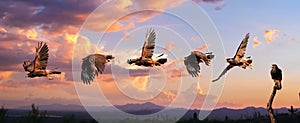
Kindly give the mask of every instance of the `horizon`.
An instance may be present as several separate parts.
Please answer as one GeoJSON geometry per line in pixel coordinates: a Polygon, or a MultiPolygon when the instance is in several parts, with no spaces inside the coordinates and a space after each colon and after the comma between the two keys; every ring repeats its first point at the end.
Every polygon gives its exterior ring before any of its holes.
{"type": "MultiPolygon", "coordinates": [[[[249,106],[245,106],[247,107],[237,108],[223,107],[219,107],[211,110],[228,109],[237,110],[241,110],[249,108],[264,108],[266,107],[249,106]]],[[[85,108],[84,106],[76,104],[66,104],[52,103],[54,104],[45,105],[41,105],[35,104],[36,107],[40,108],[40,106],[50,106],[54,105],[65,106],[82,106],[80,107],[85,108]]],[[[31,105],[25,105],[21,106],[13,108],[6,108],[9,110],[29,110],[31,109],[31,105]]],[[[153,104],[157,106],[161,106],[154,103],[150,102],[146,102],[144,103],[130,103],[123,105],[117,105],[118,106],[124,106],[131,105],[142,106],[147,103],[149,103],[153,104]]],[[[205,110],[194,108],[187,109],[178,107],[169,107],[167,108],[173,109],[181,109],[190,110],[194,110],[211,111],[209,110],[205,110]]],[[[290,109],[290,107],[278,107],[274,108],[275,110],[280,109],[290,109]]],[[[116,105],[115,105],[113,106],[100,106],[100,108],[104,108],[102,107],[109,108],[115,108],[116,105]]],[[[294,109],[300,109],[300,107],[294,107],[294,109]]],[[[96,106],[86,106],[89,107],[98,107],[96,106]]],[[[54,109],[55,111],[59,111],[60,110],[54,109]]],[[[46,109],[39,109],[42,110],[48,110],[46,109]]],[[[86,111],[86,109],[85,109],[81,111],[86,111]]],[[[161,107],[165,108],[167,107],[163,107],[163,106],[161,107]]],[[[70,112],[72,112],[71,110],[70,112]]]]}

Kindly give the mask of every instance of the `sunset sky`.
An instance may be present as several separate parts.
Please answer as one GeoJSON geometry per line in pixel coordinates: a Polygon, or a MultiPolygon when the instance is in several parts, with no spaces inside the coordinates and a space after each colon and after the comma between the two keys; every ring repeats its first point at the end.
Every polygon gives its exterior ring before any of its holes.
{"type": "Polygon", "coordinates": [[[177,103],[173,105],[200,109],[204,101],[218,103],[216,108],[224,107],[233,108],[241,108],[249,106],[265,107],[272,90],[273,82],[270,76],[271,64],[276,63],[283,71],[282,90],[278,91],[273,104],[274,108],[294,106],[299,108],[300,102],[298,95],[300,91],[300,83],[297,78],[300,68],[297,64],[300,60],[296,55],[299,51],[300,30],[299,1],[247,0],[194,0],[194,5],[198,7],[199,11],[192,11],[187,1],[181,0],[175,0],[171,2],[130,0],[125,0],[106,4],[104,0],[29,0],[24,1],[16,0],[0,1],[0,105],[10,108],[29,105],[33,103],[40,105],[55,104],[81,104],[91,106],[100,105],[152,102],[161,105],[167,106],[177,99],[177,103]],[[157,34],[156,47],[154,57],[162,53],[169,59],[168,63],[162,66],[157,70],[129,65],[126,63],[126,59],[139,57],[141,48],[145,39],[145,34],[148,28],[153,28],[157,34]],[[50,54],[47,69],[54,69],[64,72],[60,75],[55,75],[52,81],[44,77],[38,78],[25,78],[26,73],[22,66],[23,60],[34,59],[37,41],[45,41],[48,45],[50,54]],[[113,55],[117,58],[107,65],[104,74],[98,76],[96,80],[90,85],[85,85],[80,81],[80,59],[94,52],[113,55]],[[226,66],[225,58],[233,57],[241,41],[246,33],[250,33],[246,56],[251,56],[254,60],[254,70],[235,68],[228,72],[225,81],[211,83],[211,79],[217,76],[226,66]],[[190,54],[191,50],[198,50],[204,52],[215,52],[216,56],[210,68],[201,63],[201,73],[199,78],[193,78],[188,75],[183,65],[182,58],[190,54]],[[188,26],[189,23],[183,22],[181,17],[168,14],[169,11],[181,13],[185,15],[195,17],[194,21],[203,26],[203,30],[210,30],[205,28],[206,23],[201,23],[204,18],[196,18],[205,11],[218,33],[198,34],[194,31],[194,27],[188,26]],[[224,84],[223,92],[219,95],[213,95],[208,93],[210,86],[224,84]],[[220,41],[205,40],[205,36],[209,37],[220,36],[220,41]],[[100,89],[106,97],[99,95],[100,89]],[[134,10],[146,9],[135,13],[134,10]]]}

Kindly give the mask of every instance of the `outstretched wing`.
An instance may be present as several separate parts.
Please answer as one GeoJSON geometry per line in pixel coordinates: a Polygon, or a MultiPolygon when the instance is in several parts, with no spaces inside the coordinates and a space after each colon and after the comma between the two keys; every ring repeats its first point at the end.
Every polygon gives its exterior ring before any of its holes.
{"type": "Polygon", "coordinates": [[[192,74],[192,77],[196,77],[199,76],[200,71],[200,67],[198,63],[198,62],[193,61],[195,60],[191,61],[187,59],[185,59],[184,62],[186,69],[191,76],[192,74]]]}
{"type": "Polygon", "coordinates": [[[218,81],[221,77],[227,73],[227,71],[234,67],[233,65],[228,65],[218,77],[218,78],[212,81],[213,82],[214,82],[218,81]]]}
{"type": "Polygon", "coordinates": [[[82,59],[83,60],[82,67],[81,76],[81,80],[86,84],[90,84],[90,82],[94,79],[96,75],[98,76],[99,72],[101,75],[104,70],[106,61],[107,61],[105,56],[100,54],[92,54],[94,55],[90,55],[82,59]]]}
{"type": "Polygon", "coordinates": [[[191,76],[192,74],[192,77],[196,77],[199,76],[200,71],[200,67],[199,64],[202,57],[205,57],[205,54],[202,53],[197,51],[193,51],[189,56],[185,57],[184,62],[186,69],[191,76]]]}
{"type": "Polygon", "coordinates": [[[146,40],[143,46],[142,51],[142,58],[152,58],[155,46],[155,43],[156,35],[153,29],[151,29],[147,32],[146,39],[146,40]]]}
{"type": "Polygon", "coordinates": [[[49,50],[47,45],[45,42],[43,45],[43,42],[39,42],[37,47],[36,48],[36,56],[33,62],[34,64],[34,69],[36,69],[45,70],[47,66],[49,54],[48,53],[49,50]]]}
{"type": "Polygon", "coordinates": [[[249,33],[247,33],[244,38],[239,47],[234,57],[235,60],[240,61],[241,59],[242,58],[243,58],[246,52],[246,48],[248,43],[249,35],[249,33]]]}

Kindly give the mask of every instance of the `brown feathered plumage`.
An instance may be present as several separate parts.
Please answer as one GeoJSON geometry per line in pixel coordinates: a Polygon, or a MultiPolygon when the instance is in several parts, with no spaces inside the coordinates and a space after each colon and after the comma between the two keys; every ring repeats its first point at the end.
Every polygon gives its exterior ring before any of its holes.
{"type": "Polygon", "coordinates": [[[192,51],[190,55],[184,58],[184,62],[186,69],[191,76],[192,74],[192,77],[195,77],[199,76],[200,71],[200,67],[199,63],[204,63],[208,66],[210,65],[211,61],[214,57],[215,56],[211,53],[204,53],[197,51],[192,51]]]}
{"type": "Polygon", "coordinates": [[[148,67],[159,66],[167,62],[167,59],[165,58],[161,58],[156,61],[155,62],[152,58],[154,52],[155,44],[156,35],[153,29],[151,29],[147,31],[146,37],[146,41],[145,41],[143,46],[142,49],[141,57],[134,59],[130,59],[126,62],[129,64],[134,64],[140,66],[144,66],[148,67]]]}
{"type": "Polygon", "coordinates": [[[278,90],[279,90],[283,87],[281,86],[282,76],[282,71],[276,64],[272,64],[272,68],[270,72],[272,80],[273,79],[275,84],[275,88],[278,90]]]}
{"type": "Polygon", "coordinates": [[[98,76],[99,73],[102,74],[105,68],[105,64],[111,60],[112,59],[114,59],[115,58],[111,55],[93,54],[81,59],[83,60],[82,63],[81,80],[86,84],[90,84],[90,82],[94,80],[95,76],[98,76]]]}
{"type": "Polygon", "coordinates": [[[218,81],[221,77],[227,73],[227,71],[236,66],[238,66],[244,69],[245,69],[249,66],[252,66],[252,61],[254,61],[250,58],[252,57],[248,57],[244,58],[245,52],[246,54],[246,49],[248,42],[249,37],[249,33],[247,34],[246,34],[244,38],[239,46],[239,47],[236,52],[235,56],[233,58],[229,58],[226,60],[229,64],[218,77],[218,78],[212,81],[213,82],[214,82],[218,81]]]}
{"type": "Polygon", "coordinates": [[[33,77],[46,76],[49,74],[59,74],[62,72],[56,71],[52,71],[46,70],[46,69],[48,62],[49,55],[48,51],[49,51],[47,44],[42,42],[38,42],[38,46],[36,48],[36,55],[34,60],[32,61],[26,60],[28,61],[24,61],[23,66],[24,70],[30,72],[26,75],[29,77],[33,77]]]}

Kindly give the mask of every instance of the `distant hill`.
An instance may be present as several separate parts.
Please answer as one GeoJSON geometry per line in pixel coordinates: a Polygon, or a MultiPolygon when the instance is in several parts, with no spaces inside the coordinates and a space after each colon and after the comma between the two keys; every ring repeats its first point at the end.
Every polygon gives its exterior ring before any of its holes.
{"type": "MultiPolygon", "coordinates": [[[[148,102],[147,103],[137,104],[115,105],[114,107],[112,106],[87,107],[88,111],[98,112],[102,112],[104,114],[109,112],[110,113],[117,111],[118,109],[131,114],[140,115],[145,115],[155,113],[160,111],[164,109],[165,107],[148,102]]],[[[268,115],[268,113],[266,109],[262,107],[245,107],[247,108],[239,109],[221,108],[213,110],[209,116],[208,115],[208,119],[224,120],[226,116],[233,120],[240,119],[247,119],[252,118],[256,116],[263,116],[268,115]]],[[[36,105],[38,106],[40,110],[55,111],[76,112],[86,112],[85,108],[83,106],[79,105],[69,105],[53,104],[51,105],[36,105]]],[[[172,109],[168,109],[167,113],[171,116],[177,116],[176,112],[181,112],[188,109],[174,108],[172,109]]],[[[199,114],[199,110],[188,110],[187,113],[181,118],[186,119],[190,118],[194,115],[192,114],[195,113],[199,114]]],[[[280,114],[285,113],[289,113],[287,108],[277,108],[279,109],[274,109],[274,112],[280,114]]],[[[31,106],[21,106],[23,107],[19,107],[16,109],[25,110],[31,110],[31,106]]]]}
{"type": "MultiPolygon", "coordinates": [[[[225,118],[226,116],[231,119],[233,120],[242,119],[250,119],[255,117],[264,116],[268,115],[268,113],[266,109],[262,107],[257,107],[259,108],[253,107],[245,107],[247,108],[239,109],[221,108],[213,110],[208,117],[208,119],[221,120],[225,120],[225,118]]],[[[195,113],[199,114],[200,110],[189,110],[186,114],[182,119],[187,119],[192,117],[194,113],[195,113]]],[[[274,113],[277,114],[289,113],[287,108],[277,108],[279,109],[274,109],[274,113]]]]}
{"type": "Polygon", "coordinates": [[[140,104],[133,104],[119,105],[115,105],[116,109],[117,107],[118,109],[131,114],[140,115],[145,115],[155,113],[160,111],[164,109],[164,107],[162,106],[157,105],[153,103],[147,102],[146,103],[140,104]]]}

